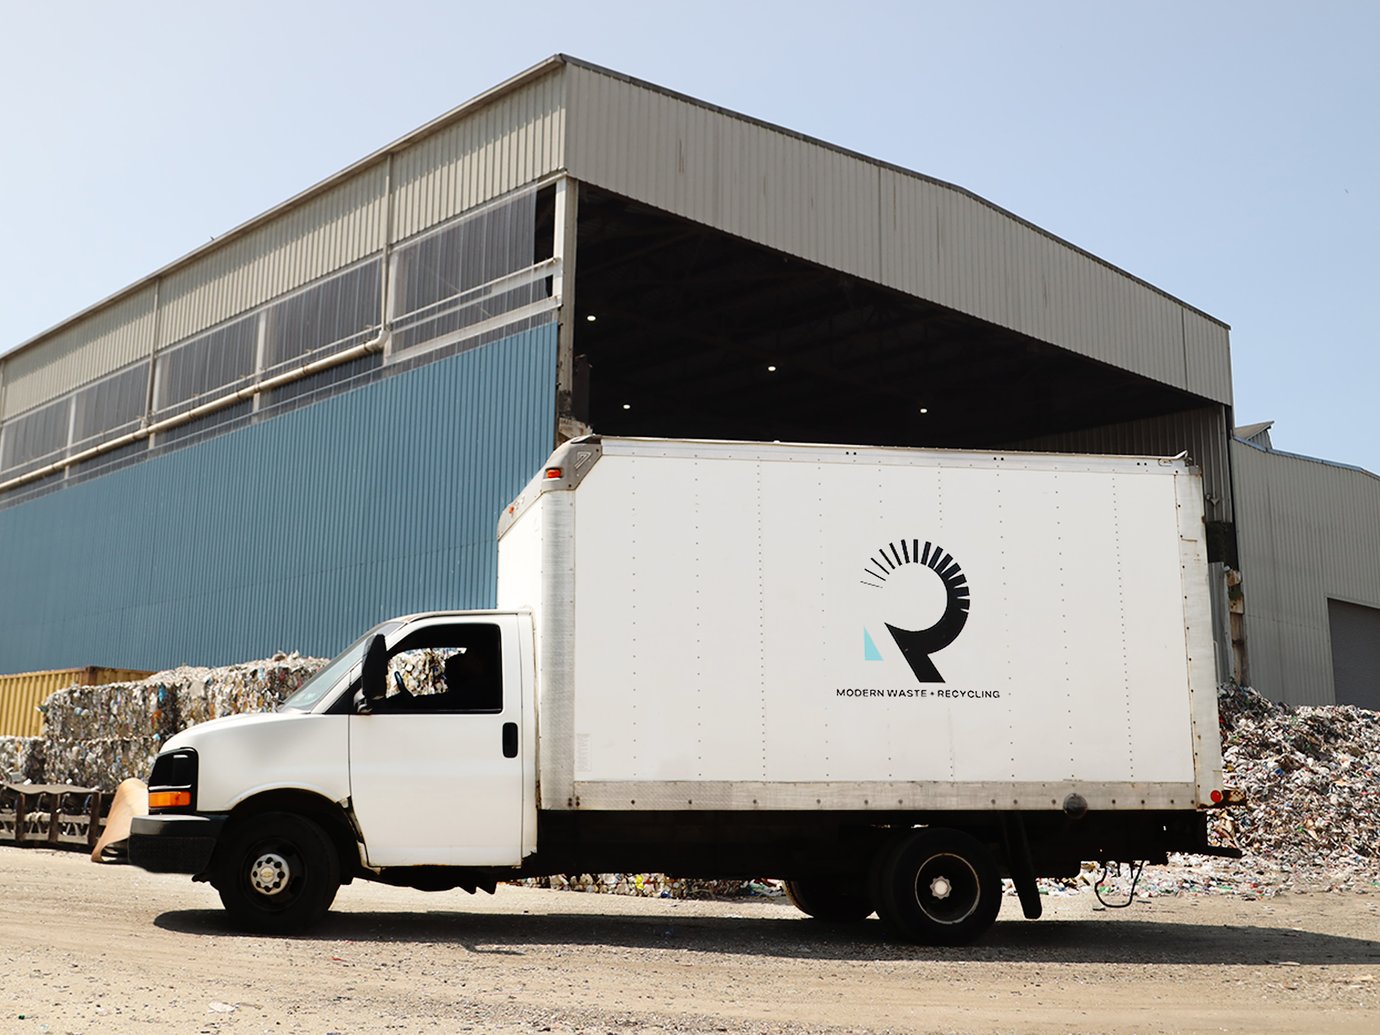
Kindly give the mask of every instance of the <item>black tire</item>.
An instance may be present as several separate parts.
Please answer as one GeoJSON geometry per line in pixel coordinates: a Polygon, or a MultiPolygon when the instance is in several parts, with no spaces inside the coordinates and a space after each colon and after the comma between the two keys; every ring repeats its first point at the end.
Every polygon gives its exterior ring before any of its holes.
{"type": "Polygon", "coordinates": [[[874,871],[873,883],[878,914],[898,934],[914,942],[935,945],[970,945],[991,927],[1000,909],[1002,888],[999,872],[991,851],[978,840],[960,831],[941,828],[928,828],[915,831],[889,846],[874,871]]]}
{"type": "Polygon", "coordinates": [[[304,930],[319,921],[329,908],[340,885],[340,862],[333,843],[315,821],[291,813],[267,812],[238,821],[229,831],[213,867],[213,882],[233,923],[239,928],[256,933],[279,934],[304,930]]]}
{"type": "Polygon", "coordinates": [[[797,880],[787,880],[786,893],[791,902],[804,913],[817,920],[833,923],[849,923],[863,921],[873,913],[874,908],[870,899],[861,888],[844,879],[815,878],[797,880]]]}

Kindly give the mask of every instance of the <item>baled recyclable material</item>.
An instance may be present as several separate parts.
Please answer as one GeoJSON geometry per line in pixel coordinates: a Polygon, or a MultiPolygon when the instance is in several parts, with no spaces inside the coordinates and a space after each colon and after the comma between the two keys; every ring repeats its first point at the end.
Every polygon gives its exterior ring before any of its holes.
{"type": "Polygon", "coordinates": [[[0,782],[23,783],[42,783],[44,779],[44,739],[40,737],[22,737],[6,736],[0,738],[0,782]]]}
{"type": "Polygon", "coordinates": [[[272,710],[326,664],[326,660],[279,653],[270,659],[216,668],[183,667],[158,673],[143,680],[94,686],[74,686],[51,694],[42,707],[45,717],[42,740],[43,778],[50,782],[73,783],[111,789],[128,777],[146,777],[163,742],[180,729],[226,715],[272,710]]]}

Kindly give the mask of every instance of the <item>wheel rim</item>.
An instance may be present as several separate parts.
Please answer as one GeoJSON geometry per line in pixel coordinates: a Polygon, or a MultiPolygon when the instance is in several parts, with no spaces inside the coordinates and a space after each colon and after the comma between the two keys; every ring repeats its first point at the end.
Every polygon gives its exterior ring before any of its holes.
{"type": "Polygon", "coordinates": [[[934,923],[946,925],[958,924],[972,915],[977,908],[981,895],[981,881],[972,863],[958,854],[941,853],[929,857],[918,869],[914,889],[915,900],[922,913],[934,923]]]}
{"type": "Polygon", "coordinates": [[[256,844],[245,856],[246,863],[244,879],[252,900],[262,908],[276,911],[290,907],[301,892],[305,867],[294,845],[279,841],[256,844]]]}

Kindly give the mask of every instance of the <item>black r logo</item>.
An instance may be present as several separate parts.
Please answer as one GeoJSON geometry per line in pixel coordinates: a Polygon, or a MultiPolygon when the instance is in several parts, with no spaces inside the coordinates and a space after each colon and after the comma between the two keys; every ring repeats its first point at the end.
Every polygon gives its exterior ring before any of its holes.
{"type": "Polygon", "coordinates": [[[952,644],[964,628],[969,614],[970,594],[966,578],[957,562],[939,547],[917,539],[892,542],[867,560],[863,583],[881,589],[890,575],[906,565],[917,564],[930,568],[943,582],[946,593],[945,613],[928,629],[914,630],[886,623],[888,629],[918,681],[922,683],[945,682],[929,656],[952,644]]]}

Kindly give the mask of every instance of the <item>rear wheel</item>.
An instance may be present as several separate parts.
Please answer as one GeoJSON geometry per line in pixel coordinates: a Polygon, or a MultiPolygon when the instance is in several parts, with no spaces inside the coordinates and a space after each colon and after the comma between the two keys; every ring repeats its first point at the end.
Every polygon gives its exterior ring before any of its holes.
{"type": "Polygon", "coordinates": [[[872,902],[862,889],[843,879],[832,878],[809,878],[798,880],[787,880],[785,890],[792,903],[805,914],[822,921],[840,923],[861,921],[871,915],[874,908],[872,902]]]}
{"type": "Polygon", "coordinates": [[[949,945],[968,944],[980,937],[994,922],[1001,906],[1001,882],[995,860],[986,846],[962,831],[939,828],[918,829],[894,844],[878,862],[873,882],[879,916],[901,935],[919,943],[949,945]]]}
{"type": "Polygon", "coordinates": [[[310,819],[290,813],[270,812],[243,819],[230,831],[214,867],[213,880],[223,904],[236,927],[259,933],[285,933],[303,930],[320,920],[332,903],[340,883],[340,867],[335,848],[322,828],[310,819]]]}

